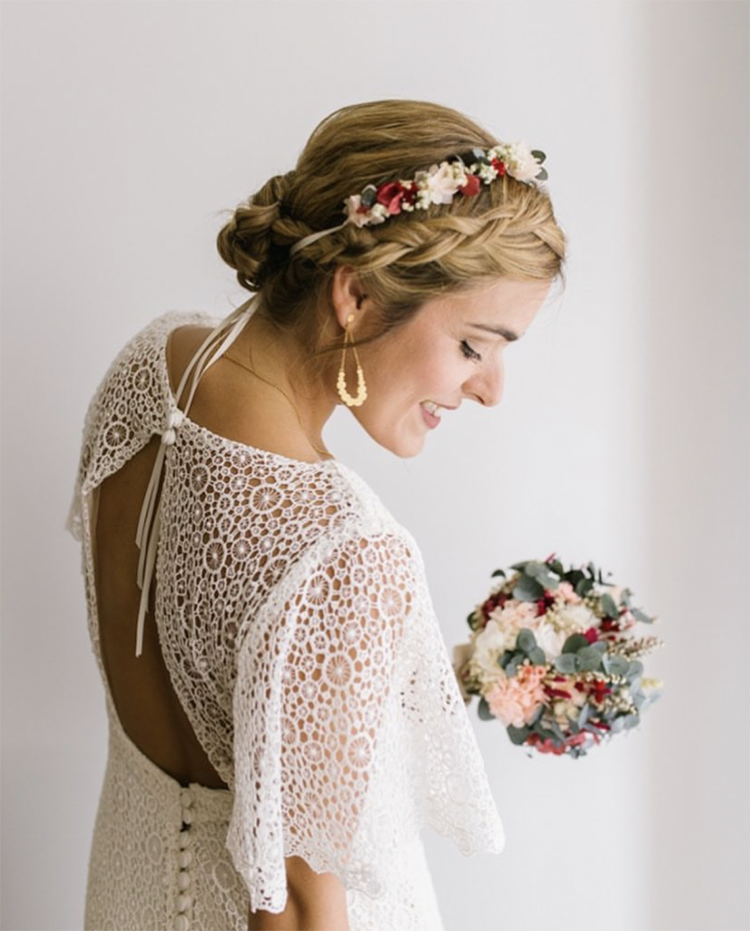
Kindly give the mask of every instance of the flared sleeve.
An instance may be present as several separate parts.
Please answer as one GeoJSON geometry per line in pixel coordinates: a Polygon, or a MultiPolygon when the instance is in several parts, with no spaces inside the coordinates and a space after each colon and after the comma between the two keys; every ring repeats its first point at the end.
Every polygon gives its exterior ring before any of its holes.
{"type": "Polygon", "coordinates": [[[379,898],[395,880],[392,873],[401,850],[425,822],[454,837],[463,851],[502,849],[502,832],[454,678],[454,696],[448,683],[449,663],[434,669],[435,648],[422,639],[440,633],[423,623],[426,616],[420,566],[406,538],[393,532],[340,533],[320,541],[284,578],[249,625],[238,649],[234,707],[234,805],[226,844],[248,888],[252,909],[281,913],[288,901],[284,857],[301,856],[317,872],[334,872],[345,887],[379,898]],[[429,732],[437,721],[438,734],[429,732]]]}

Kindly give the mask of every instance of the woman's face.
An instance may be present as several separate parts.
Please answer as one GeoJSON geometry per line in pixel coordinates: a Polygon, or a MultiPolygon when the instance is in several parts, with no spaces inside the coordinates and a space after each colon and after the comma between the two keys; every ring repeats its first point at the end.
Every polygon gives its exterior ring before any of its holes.
{"type": "MultiPolygon", "coordinates": [[[[362,426],[377,443],[401,457],[411,457],[420,452],[430,431],[438,427],[444,408],[457,408],[466,399],[488,406],[498,404],[502,397],[504,380],[503,354],[507,345],[525,333],[547,296],[551,282],[501,279],[494,283],[427,301],[409,322],[381,339],[358,349],[369,396],[362,406],[350,408],[362,426]],[[439,405],[434,416],[432,405],[439,405]]],[[[356,380],[348,374],[349,392],[356,393],[356,380]]],[[[353,365],[349,351],[347,371],[353,365]]]]}

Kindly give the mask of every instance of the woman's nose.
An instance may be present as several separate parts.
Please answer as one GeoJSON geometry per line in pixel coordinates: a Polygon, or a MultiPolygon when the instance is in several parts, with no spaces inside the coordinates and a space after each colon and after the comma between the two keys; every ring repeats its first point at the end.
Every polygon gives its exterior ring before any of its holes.
{"type": "Polygon", "coordinates": [[[470,379],[464,386],[468,396],[476,400],[484,406],[496,406],[502,398],[504,387],[504,367],[502,361],[495,365],[487,368],[470,379]]]}

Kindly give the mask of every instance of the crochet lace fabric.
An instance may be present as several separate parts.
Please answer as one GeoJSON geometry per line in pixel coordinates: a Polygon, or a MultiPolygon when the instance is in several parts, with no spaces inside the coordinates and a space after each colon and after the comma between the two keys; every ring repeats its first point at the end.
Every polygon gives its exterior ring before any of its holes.
{"type": "Polygon", "coordinates": [[[83,541],[90,633],[105,685],[98,635],[89,521],[92,491],[158,434],[173,431],[165,451],[156,569],[155,613],[145,623],[156,623],[172,683],[211,762],[229,786],[233,801],[226,844],[255,909],[283,911],[287,896],[284,857],[298,854],[316,870],[336,872],[347,888],[380,898],[398,887],[398,856],[425,823],[452,839],[464,854],[503,849],[503,830],[426,585],[423,561],[414,540],[391,516],[368,485],[340,462],[304,463],[222,438],[187,418],[179,422],[166,368],[166,342],[173,329],[189,324],[216,325],[204,315],[171,313],[159,318],[130,341],[111,366],[89,408],[70,527],[83,541]]]}

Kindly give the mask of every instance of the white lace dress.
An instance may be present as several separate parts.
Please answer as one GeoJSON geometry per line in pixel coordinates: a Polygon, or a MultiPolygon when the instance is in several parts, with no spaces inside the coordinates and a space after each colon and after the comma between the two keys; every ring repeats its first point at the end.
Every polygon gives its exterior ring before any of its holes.
{"type": "MultiPolygon", "coordinates": [[[[178,411],[166,367],[166,342],[173,329],[188,324],[216,326],[217,321],[198,314],[169,313],[153,322],[127,344],[110,368],[89,406],[70,528],[82,542],[91,641],[104,683],[110,726],[109,756],[91,849],[85,920],[86,929],[247,929],[248,905],[280,913],[287,901],[284,857],[300,855],[318,872],[333,871],[346,887],[351,931],[438,931],[442,926],[420,836],[424,824],[451,838],[463,853],[502,850],[503,830],[428,592],[420,550],[362,479],[337,460],[305,463],[222,438],[178,411]],[[163,486],[144,506],[142,585],[156,572],[155,612],[144,621],[157,624],[162,651],[175,690],[206,753],[229,790],[181,785],[146,758],[125,733],[115,712],[100,654],[92,554],[91,519],[96,488],[148,443],[155,433],[163,436],[150,491],[163,486]]],[[[209,351],[223,352],[251,310],[220,323],[209,351]]],[[[191,375],[195,383],[204,369],[196,354],[191,375]]]]}

